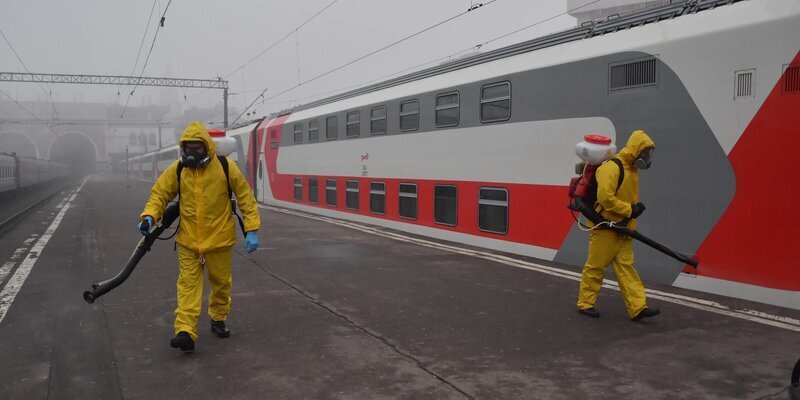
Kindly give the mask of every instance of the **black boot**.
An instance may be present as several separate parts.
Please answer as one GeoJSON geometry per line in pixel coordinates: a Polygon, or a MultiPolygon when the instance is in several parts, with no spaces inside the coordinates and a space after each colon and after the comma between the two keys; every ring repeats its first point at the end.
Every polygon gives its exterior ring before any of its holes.
{"type": "Polygon", "coordinates": [[[211,320],[211,331],[219,338],[228,338],[230,335],[230,330],[226,326],[224,321],[217,321],[211,320]]]}
{"type": "Polygon", "coordinates": [[[638,321],[644,318],[648,318],[653,317],[660,314],[660,310],[658,309],[654,309],[644,308],[643,310],[638,313],[635,317],[631,318],[632,321],[638,321]]]}
{"type": "Polygon", "coordinates": [[[578,312],[589,317],[597,318],[600,316],[599,311],[598,311],[593,307],[589,307],[591,308],[582,309],[578,309],[578,312]]]}
{"type": "Polygon", "coordinates": [[[194,341],[188,333],[184,331],[180,331],[175,337],[170,340],[170,346],[174,348],[178,348],[183,351],[194,351],[194,341]]]}

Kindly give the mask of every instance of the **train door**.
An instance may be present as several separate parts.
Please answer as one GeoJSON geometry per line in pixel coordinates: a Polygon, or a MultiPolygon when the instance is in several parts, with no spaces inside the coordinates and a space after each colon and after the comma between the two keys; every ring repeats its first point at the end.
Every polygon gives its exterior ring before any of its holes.
{"type": "Polygon", "coordinates": [[[269,124],[269,120],[264,119],[253,131],[252,137],[254,146],[251,153],[252,167],[254,172],[253,187],[254,192],[257,198],[260,202],[265,203],[267,198],[264,188],[266,184],[267,172],[264,158],[263,145],[266,135],[266,130],[269,124]]]}
{"type": "Polygon", "coordinates": [[[266,176],[267,172],[265,167],[264,152],[263,144],[265,140],[267,130],[266,126],[265,128],[257,129],[259,141],[258,140],[259,145],[256,151],[255,163],[258,173],[256,183],[256,189],[259,194],[260,201],[266,203],[266,200],[264,188],[266,183],[266,176]]]}
{"type": "Polygon", "coordinates": [[[255,197],[257,201],[263,201],[259,188],[260,188],[260,180],[261,172],[258,165],[259,153],[259,130],[257,125],[250,133],[249,137],[248,166],[251,178],[249,181],[255,197]]]}
{"type": "Polygon", "coordinates": [[[269,171],[267,168],[267,160],[276,160],[279,146],[280,136],[280,130],[283,130],[282,120],[278,119],[268,127],[263,143],[262,154],[260,158],[260,162],[264,167],[264,175],[262,181],[262,191],[264,199],[271,199],[273,196],[271,189],[270,183],[276,179],[277,175],[277,171],[269,171]]]}
{"type": "Polygon", "coordinates": [[[259,158],[258,175],[259,186],[258,191],[259,192],[261,201],[264,202],[265,200],[265,190],[266,180],[265,174],[266,174],[263,151],[259,158]]]}

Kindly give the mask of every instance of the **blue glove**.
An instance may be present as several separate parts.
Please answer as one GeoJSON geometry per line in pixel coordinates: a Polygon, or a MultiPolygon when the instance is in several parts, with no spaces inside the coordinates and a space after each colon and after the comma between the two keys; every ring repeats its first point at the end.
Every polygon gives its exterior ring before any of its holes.
{"type": "Polygon", "coordinates": [[[246,233],[244,244],[244,248],[248,253],[252,253],[257,249],[259,245],[259,241],[257,235],[255,231],[251,231],[246,233]]]}
{"type": "Polygon", "coordinates": [[[152,217],[148,216],[144,216],[146,217],[140,221],[137,227],[142,235],[145,236],[149,234],[152,226],[154,225],[154,221],[152,217]]]}

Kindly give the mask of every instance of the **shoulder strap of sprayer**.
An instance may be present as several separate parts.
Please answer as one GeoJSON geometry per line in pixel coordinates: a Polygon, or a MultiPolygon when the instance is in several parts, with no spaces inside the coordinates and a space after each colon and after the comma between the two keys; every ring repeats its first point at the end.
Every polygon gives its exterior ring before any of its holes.
{"type": "MultiPolygon", "coordinates": [[[[220,162],[224,172],[226,179],[227,186],[228,192],[228,197],[231,202],[231,207],[233,215],[235,215],[238,221],[243,235],[247,235],[246,234],[243,221],[241,217],[237,211],[237,206],[236,202],[233,197],[233,193],[230,185],[229,176],[229,171],[228,160],[223,156],[217,156],[217,158],[220,162]]],[[[180,200],[180,184],[181,174],[184,167],[183,163],[180,160],[177,167],[177,176],[178,188],[177,192],[180,200]]]]}
{"type": "Polygon", "coordinates": [[[620,173],[618,179],[617,189],[616,189],[615,193],[618,191],[624,179],[625,174],[624,169],[624,168],[621,161],[617,158],[612,158],[609,160],[613,162],[619,167],[620,173]]]}

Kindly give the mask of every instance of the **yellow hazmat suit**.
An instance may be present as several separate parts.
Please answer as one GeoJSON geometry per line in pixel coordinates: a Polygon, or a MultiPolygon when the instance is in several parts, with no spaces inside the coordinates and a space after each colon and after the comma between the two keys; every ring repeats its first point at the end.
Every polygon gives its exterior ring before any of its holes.
{"type": "MultiPolygon", "coordinates": [[[[211,289],[209,297],[208,314],[214,321],[225,321],[230,310],[231,270],[232,247],[236,241],[235,226],[228,191],[228,183],[221,163],[215,154],[216,145],[201,122],[191,122],[180,137],[180,147],[187,141],[203,141],[211,158],[207,166],[200,168],[182,168],[180,184],[180,225],[176,241],[178,245],[178,259],[180,272],[177,284],[177,299],[176,318],[174,326],[176,334],[181,331],[188,332],[194,341],[197,337],[197,321],[201,310],[203,283],[203,267],[207,267],[211,289]]],[[[178,193],[177,160],[165,170],[153,185],[150,198],[140,217],[150,216],[159,221],[166,206],[178,193]]],[[[235,162],[228,160],[230,186],[236,197],[244,219],[245,231],[257,231],[260,227],[260,218],[255,200],[250,188],[235,162]]]]}
{"type": "MultiPolygon", "coordinates": [[[[620,236],[612,231],[599,229],[590,231],[589,248],[589,255],[583,270],[577,303],[578,309],[586,309],[594,307],[604,278],[604,270],[610,263],[613,267],[628,314],[632,319],[647,307],[644,286],[633,265],[634,259],[632,238],[625,236],[620,236]]],[[[621,161],[624,169],[624,180],[617,190],[620,170],[616,163],[606,162],[595,171],[598,188],[596,209],[600,208],[601,216],[610,221],[619,222],[631,216],[633,204],[638,203],[638,170],[632,163],[642,151],[648,148],[654,148],[654,143],[641,129],[633,132],[626,145],[615,157],[621,161]]],[[[632,219],[627,226],[636,229],[636,220],[632,219]]]]}

